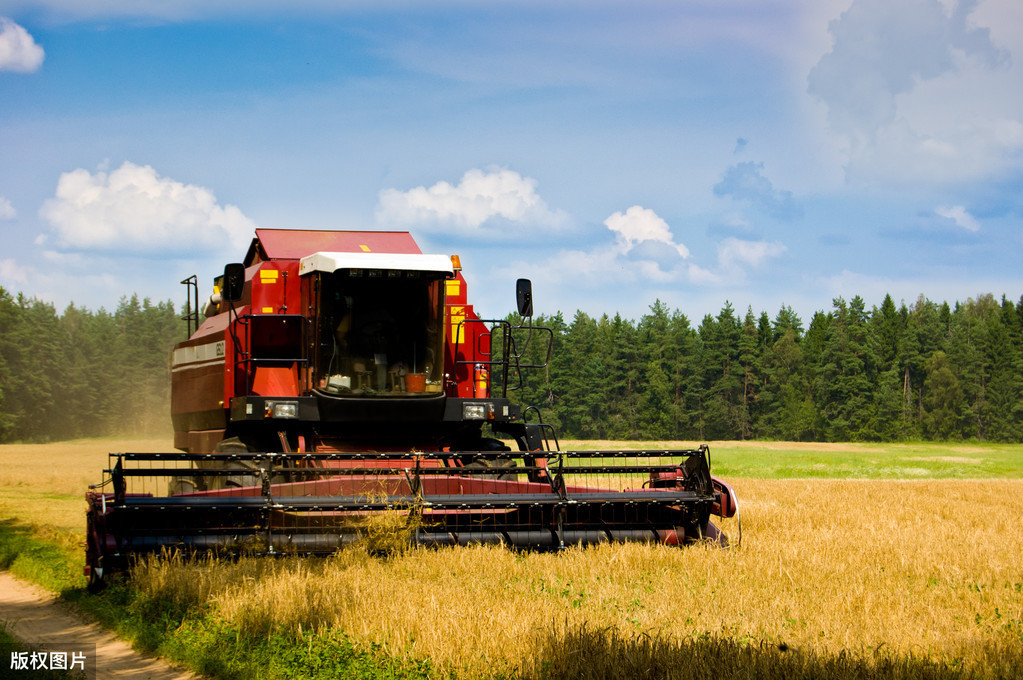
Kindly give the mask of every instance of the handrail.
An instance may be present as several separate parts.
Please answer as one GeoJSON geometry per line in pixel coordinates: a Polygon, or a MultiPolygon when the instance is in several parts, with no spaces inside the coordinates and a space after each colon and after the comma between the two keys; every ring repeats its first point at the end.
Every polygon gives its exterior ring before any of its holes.
{"type": "Polygon", "coordinates": [[[522,369],[545,369],[549,364],[553,349],[553,332],[550,328],[531,325],[513,325],[504,319],[464,319],[459,321],[453,341],[454,345],[455,366],[469,366],[471,371],[477,365],[486,366],[490,370],[495,367],[501,368],[501,398],[507,397],[507,392],[522,388],[522,369]],[[538,364],[523,363],[522,359],[533,340],[533,331],[548,335],[548,340],[543,362],[538,364]],[[459,347],[468,342],[461,339],[469,335],[461,330],[465,324],[484,324],[486,331],[478,335],[477,343],[471,348],[470,359],[457,359],[459,347]],[[494,329],[502,329],[500,357],[494,358],[492,341],[490,352],[484,352],[480,346],[482,337],[493,338],[494,329]],[[516,345],[514,331],[528,330],[527,339],[520,350],[516,345]],[[515,385],[511,385],[509,377],[512,372],[516,377],[515,385]]]}

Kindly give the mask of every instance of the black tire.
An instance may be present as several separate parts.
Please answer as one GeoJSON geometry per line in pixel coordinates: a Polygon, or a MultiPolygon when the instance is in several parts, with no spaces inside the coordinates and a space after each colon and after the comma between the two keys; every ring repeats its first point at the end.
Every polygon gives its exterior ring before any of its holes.
{"type": "MultiPolygon", "coordinates": [[[[259,486],[260,482],[259,476],[245,474],[226,476],[220,475],[205,477],[205,486],[209,489],[238,488],[242,487],[259,486]]],[[[238,437],[232,437],[219,442],[214,449],[214,453],[223,455],[238,454],[244,454],[249,452],[249,447],[238,437]]],[[[215,463],[217,469],[237,470],[243,472],[254,470],[255,466],[249,461],[227,461],[215,463]]]]}
{"type": "Polygon", "coordinates": [[[105,573],[103,561],[103,557],[97,545],[92,516],[90,514],[87,518],[87,535],[85,559],[86,563],[89,567],[89,574],[87,584],[87,591],[94,594],[101,592],[107,586],[104,579],[105,573]]]}
{"type": "Polygon", "coordinates": [[[168,496],[173,496],[190,493],[193,493],[205,490],[205,486],[202,482],[207,478],[203,477],[190,477],[172,477],[168,486],[168,496]]]}

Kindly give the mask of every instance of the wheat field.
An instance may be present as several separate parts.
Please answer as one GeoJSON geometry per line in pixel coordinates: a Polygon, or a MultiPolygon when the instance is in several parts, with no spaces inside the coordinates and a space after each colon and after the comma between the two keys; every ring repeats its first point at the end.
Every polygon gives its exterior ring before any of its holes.
{"type": "MultiPolygon", "coordinates": [[[[758,644],[764,641],[820,654],[868,654],[879,649],[973,669],[982,674],[1003,664],[1006,652],[1023,646],[1023,481],[927,481],[741,480],[736,487],[742,503],[742,547],[725,550],[700,545],[683,549],[641,545],[613,545],[551,553],[517,553],[502,548],[414,549],[382,558],[354,548],[326,560],[249,560],[184,564],[176,561],[151,561],[136,571],[136,583],[152,596],[173,598],[183,603],[209,602],[214,616],[247,633],[341,630],[357,640],[383,645],[389,654],[428,659],[438,667],[474,677],[521,671],[532,649],[549,637],[587,628],[615,630],[615,634],[679,640],[708,636],[758,644]]],[[[734,535],[737,528],[732,520],[725,527],[734,535]]]]}
{"type": "MultiPolygon", "coordinates": [[[[904,480],[756,479],[731,478],[741,504],[742,546],[726,550],[698,545],[682,549],[643,545],[609,545],[551,553],[522,553],[500,548],[411,549],[380,558],[363,549],[349,549],[327,560],[147,561],[135,572],[135,585],[149,595],[203,608],[213,617],[247,633],[341,631],[358,642],[379,644],[391,656],[430,660],[437,668],[473,678],[527,671],[538,649],[586,630],[608,631],[621,640],[685,641],[710,637],[753,645],[771,644],[828,655],[885,653],[934,660],[994,677],[1009,659],[1023,659],[1023,480],[947,479],[904,480]]],[[[85,486],[101,480],[107,451],[169,451],[166,441],[91,441],[49,445],[0,447],[0,513],[49,535],[82,536],[85,486]]],[[[735,543],[738,527],[734,519],[723,525],[735,543]]],[[[911,455],[943,456],[941,449],[911,455]]]]}
{"type": "Polygon", "coordinates": [[[75,535],[79,540],[84,539],[85,494],[90,484],[102,483],[110,452],[157,452],[174,450],[167,439],[89,439],[47,444],[20,444],[0,445],[0,515],[43,529],[46,533],[65,532],[75,535]]]}

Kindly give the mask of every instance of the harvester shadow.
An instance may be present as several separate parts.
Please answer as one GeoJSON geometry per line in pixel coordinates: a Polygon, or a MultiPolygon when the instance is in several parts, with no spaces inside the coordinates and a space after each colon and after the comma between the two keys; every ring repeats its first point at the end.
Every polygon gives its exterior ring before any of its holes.
{"type": "MultiPolygon", "coordinates": [[[[537,634],[535,642],[537,654],[523,664],[522,675],[523,680],[565,680],[583,678],[591,680],[746,680],[750,678],[786,680],[813,678],[833,680],[963,680],[986,676],[983,672],[918,657],[897,655],[884,650],[842,651],[835,655],[801,650],[778,642],[744,642],[706,634],[690,638],[676,639],[655,634],[623,632],[617,628],[583,628],[537,634]]],[[[1004,669],[1018,668],[1023,659],[1023,652],[1016,652],[1014,657],[1001,660],[1004,669]]]]}

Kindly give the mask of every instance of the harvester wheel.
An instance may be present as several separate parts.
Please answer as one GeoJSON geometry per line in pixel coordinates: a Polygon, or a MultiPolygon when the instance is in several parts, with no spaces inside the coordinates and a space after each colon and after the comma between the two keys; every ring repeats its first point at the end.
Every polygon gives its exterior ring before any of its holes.
{"type": "MultiPolygon", "coordinates": [[[[472,476],[477,477],[511,480],[517,479],[516,462],[511,456],[488,457],[466,454],[461,457],[465,469],[472,471],[472,476]]],[[[509,447],[499,440],[485,437],[476,441],[467,443],[462,450],[467,451],[496,452],[512,451],[509,447]]]]}
{"type": "MultiPolygon", "coordinates": [[[[231,460],[222,465],[221,469],[236,470],[239,474],[226,476],[218,476],[212,479],[218,486],[212,488],[228,488],[259,487],[262,483],[262,475],[258,473],[260,466],[251,461],[245,460],[231,460]]],[[[236,436],[222,441],[215,448],[215,454],[237,454],[250,452],[249,446],[236,436]]],[[[288,481],[287,476],[277,471],[270,479],[271,485],[288,481]]]]}
{"type": "Polygon", "coordinates": [[[515,461],[511,458],[501,457],[492,459],[484,458],[476,458],[472,462],[465,465],[465,469],[472,471],[472,477],[493,478],[505,480],[514,480],[518,478],[515,461]]]}
{"type": "Polygon", "coordinates": [[[88,567],[88,575],[87,588],[88,592],[95,594],[105,589],[103,558],[98,547],[91,515],[87,517],[86,564],[88,567]]]}
{"type": "Polygon", "coordinates": [[[105,589],[106,584],[103,578],[103,568],[93,565],[89,565],[91,566],[88,578],[87,587],[87,591],[92,594],[96,594],[105,589]]]}
{"type": "Polygon", "coordinates": [[[182,494],[194,493],[205,490],[205,485],[202,483],[206,477],[172,477],[169,483],[168,490],[168,496],[174,496],[182,494]]]}
{"type": "MultiPolygon", "coordinates": [[[[254,486],[258,486],[260,482],[259,477],[246,474],[212,477],[211,481],[215,484],[214,488],[234,488],[254,486]]],[[[248,447],[239,437],[231,437],[218,443],[213,452],[217,454],[242,454],[250,452],[248,447]]],[[[249,461],[229,461],[223,465],[221,469],[236,470],[243,472],[249,472],[256,469],[249,461]]]]}
{"type": "Polygon", "coordinates": [[[235,461],[229,461],[224,469],[239,471],[239,474],[230,476],[223,478],[223,484],[224,488],[235,488],[259,486],[261,483],[259,475],[252,474],[257,468],[249,462],[235,461]]]}

